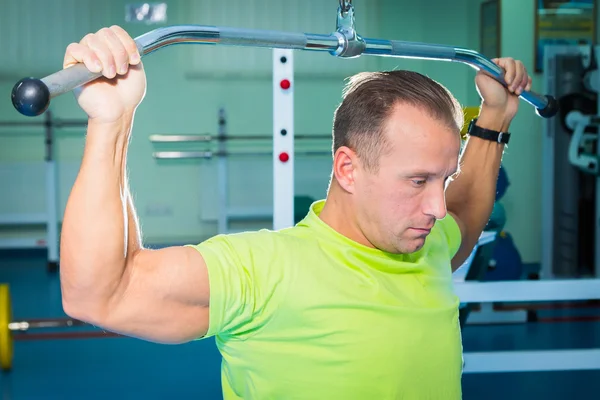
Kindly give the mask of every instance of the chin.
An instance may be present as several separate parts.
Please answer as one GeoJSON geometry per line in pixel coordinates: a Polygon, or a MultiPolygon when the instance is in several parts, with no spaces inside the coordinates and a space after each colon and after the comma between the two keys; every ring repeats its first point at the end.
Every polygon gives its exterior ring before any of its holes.
{"type": "Polygon", "coordinates": [[[420,250],[424,247],[425,242],[425,238],[421,239],[419,239],[413,240],[408,243],[403,244],[398,247],[399,251],[399,253],[405,254],[409,254],[414,253],[420,250]]]}

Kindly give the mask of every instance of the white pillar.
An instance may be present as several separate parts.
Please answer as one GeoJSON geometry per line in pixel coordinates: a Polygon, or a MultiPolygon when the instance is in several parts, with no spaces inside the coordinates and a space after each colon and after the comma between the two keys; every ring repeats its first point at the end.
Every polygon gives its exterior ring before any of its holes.
{"type": "Polygon", "coordinates": [[[273,229],[277,230],[293,226],[294,222],[294,109],[293,94],[294,90],[293,67],[293,51],[289,49],[273,49],[273,177],[274,181],[273,190],[274,199],[273,220],[273,229]]]}

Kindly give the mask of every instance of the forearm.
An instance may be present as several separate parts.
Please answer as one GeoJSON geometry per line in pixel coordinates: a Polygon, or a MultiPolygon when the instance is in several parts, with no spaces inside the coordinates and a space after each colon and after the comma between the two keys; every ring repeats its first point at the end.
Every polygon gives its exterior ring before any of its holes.
{"type": "MultiPolygon", "coordinates": [[[[463,243],[469,252],[478,239],[482,231],[489,220],[495,200],[497,179],[505,145],[499,143],[474,137],[470,137],[465,147],[460,161],[461,171],[457,178],[448,186],[446,197],[448,211],[456,214],[464,225],[465,230],[463,243]]],[[[503,119],[503,114],[483,109],[476,125],[481,127],[504,132],[508,131],[509,123],[503,119]]]]}
{"type": "Polygon", "coordinates": [[[89,125],[83,157],[80,170],[67,203],[61,236],[61,279],[64,301],[72,307],[91,309],[101,306],[118,289],[128,261],[141,246],[138,232],[139,228],[129,193],[126,164],[131,118],[126,118],[119,123],[108,125],[89,125]]]}

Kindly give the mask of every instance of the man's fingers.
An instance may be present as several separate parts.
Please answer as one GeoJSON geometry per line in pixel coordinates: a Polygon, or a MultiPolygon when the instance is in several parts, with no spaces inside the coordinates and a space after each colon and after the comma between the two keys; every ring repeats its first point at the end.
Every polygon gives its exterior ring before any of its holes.
{"type": "Polygon", "coordinates": [[[102,36],[97,33],[88,37],[86,41],[86,45],[94,52],[95,56],[99,59],[102,64],[102,73],[106,78],[113,79],[116,75],[115,60],[113,55],[106,41],[102,36]]]}
{"type": "Polygon", "coordinates": [[[503,58],[498,60],[497,64],[504,69],[505,73],[504,76],[504,80],[509,88],[509,90],[514,82],[516,73],[517,73],[514,59],[510,58],[503,58]]]}
{"type": "Polygon", "coordinates": [[[98,36],[101,37],[106,46],[106,48],[110,53],[110,59],[112,59],[113,63],[110,67],[111,68],[110,72],[115,74],[120,74],[122,75],[127,73],[129,66],[129,55],[123,43],[113,30],[108,28],[103,28],[98,32],[98,36]]]}
{"type": "Polygon", "coordinates": [[[522,62],[508,57],[507,58],[493,59],[495,63],[504,69],[504,80],[506,83],[508,90],[512,93],[519,95],[524,91],[529,91],[531,87],[531,77],[529,76],[526,68],[522,62]]]}
{"type": "Polygon", "coordinates": [[[78,43],[73,43],[68,46],[63,61],[63,69],[78,63],[84,63],[87,68],[93,72],[101,72],[106,78],[113,78],[118,74],[126,74],[130,65],[137,65],[140,61],[140,56],[135,41],[121,28],[117,26],[113,26],[109,28],[103,28],[94,34],[88,34],[78,43]]]}
{"type": "Polygon", "coordinates": [[[521,61],[515,61],[517,72],[515,78],[512,88],[515,94],[520,95],[524,89],[527,84],[528,80],[528,76],[527,71],[524,65],[521,61]]]}
{"type": "Polygon", "coordinates": [[[129,64],[136,65],[140,62],[141,58],[135,41],[124,29],[119,26],[114,25],[110,28],[114,33],[120,40],[124,47],[128,55],[129,59],[129,64]]]}
{"type": "Polygon", "coordinates": [[[528,80],[528,82],[525,88],[525,91],[530,91],[531,89],[532,83],[532,79],[529,75],[528,80]]]}
{"type": "Polygon", "coordinates": [[[87,46],[83,44],[79,43],[71,43],[67,47],[63,63],[63,68],[69,67],[78,63],[84,63],[86,67],[91,71],[97,73],[102,71],[102,64],[100,60],[94,52],[87,46]]]}

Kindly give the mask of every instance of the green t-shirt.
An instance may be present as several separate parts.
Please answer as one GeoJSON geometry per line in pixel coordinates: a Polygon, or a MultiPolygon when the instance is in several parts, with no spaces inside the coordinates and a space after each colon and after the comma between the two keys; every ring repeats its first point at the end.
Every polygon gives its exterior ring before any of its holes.
{"type": "Polygon", "coordinates": [[[308,215],[294,227],[277,231],[264,230],[230,235],[218,235],[196,246],[206,260],[210,282],[210,312],[208,337],[214,336],[223,358],[222,369],[224,399],[321,399],[334,400],[441,399],[461,399],[462,348],[458,312],[459,299],[454,293],[450,261],[460,245],[460,230],[450,215],[436,223],[421,251],[406,255],[394,255],[361,245],[336,232],[318,217],[325,201],[318,201],[312,205],[308,215]]]}

